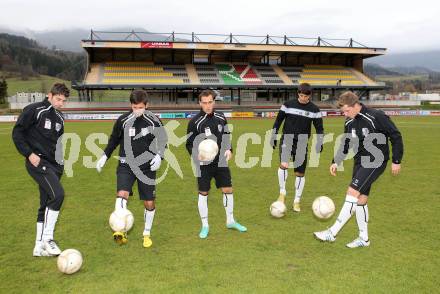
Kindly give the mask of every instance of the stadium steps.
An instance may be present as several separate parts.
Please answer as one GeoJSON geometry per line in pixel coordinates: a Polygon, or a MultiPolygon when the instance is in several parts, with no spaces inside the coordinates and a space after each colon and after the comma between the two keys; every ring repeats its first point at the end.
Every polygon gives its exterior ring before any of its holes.
{"type": "Polygon", "coordinates": [[[299,85],[299,80],[303,70],[303,67],[301,66],[279,66],[280,68],[287,76],[294,86],[295,85],[299,85]]]}
{"type": "Polygon", "coordinates": [[[88,72],[85,80],[86,82],[86,84],[98,84],[102,79],[101,69],[100,64],[91,64],[90,67],[90,72],[88,72]]]}
{"type": "Polygon", "coordinates": [[[371,79],[369,77],[353,68],[354,69],[351,69],[354,75],[356,75],[358,78],[359,79],[363,81],[368,85],[373,86],[377,86],[377,83],[375,82],[371,79]]]}
{"type": "Polygon", "coordinates": [[[188,75],[189,79],[191,84],[200,84],[200,81],[194,65],[195,64],[187,64],[185,65],[188,75]]]}
{"type": "Polygon", "coordinates": [[[258,65],[253,67],[257,74],[260,79],[267,85],[284,85],[283,81],[279,76],[274,70],[272,66],[268,65],[258,65]]]}
{"type": "Polygon", "coordinates": [[[286,85],[293,85],[293,83],[292,81],[281,68],[277,65],[272,65],[272,67],[274,71],[286,85]]]}

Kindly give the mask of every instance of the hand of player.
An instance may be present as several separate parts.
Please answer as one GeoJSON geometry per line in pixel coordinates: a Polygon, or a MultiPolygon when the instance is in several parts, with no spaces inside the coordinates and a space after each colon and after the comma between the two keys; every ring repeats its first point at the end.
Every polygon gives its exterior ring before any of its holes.
{"type": "Polygon", "coordinates": [[[397,175],[399,174],[401,169],[401,165],[399,164],[392,163],[391,170],[391,171],[393,175],[397,175]]]}
{"type": "Polygon", "coordinates": [[[338,164],[334,163],[330,166],[330,173],[332,176],[336,176],[337,170],[337,165],[338,164]]]}
{"type": "Polygon", "coordinates": [[[224,157],[225,155],[227,161],[228,161],[232,158],[232,154],[231,150],[226,150],[224,154],[224,157]]]}
{"type": "Polygon", "coordinates": [[[38,166],[40,163],[41,158],[37,155],[34,153],[32,153],[28,158],[30,162],[34,167],[38,167],[38,166]]]}
{"type": "Polygon", "coordinates": [[[159,169],[161,164],[162,158],[161,159],[160,155],[156,154],[153,159],[152,159],[150,163],[150,167],[151,171],[155,171],[159,169]]]}
{"type": "Polygon", "coordinates": [[[107,160],[107,156],[104,154],[97,162],[96,168],[98,172],[102,172],[101,171],[105,164],[107,160]]]}

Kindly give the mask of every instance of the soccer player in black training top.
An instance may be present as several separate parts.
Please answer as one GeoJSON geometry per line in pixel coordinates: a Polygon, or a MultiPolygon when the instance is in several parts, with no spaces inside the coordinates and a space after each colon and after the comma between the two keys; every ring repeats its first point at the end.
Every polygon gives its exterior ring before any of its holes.
{"type": "Polygon", "coordinates": [[[202,239],[207,238],[209,232],[208,215],[208,195],[212,178],[215,178],[216,187],[221,189],[223,194],[223,203],[226,213],[226,225],[228,229],[234,229],[244,233],[248,230],[234,219],[233,212],[234,202],[230,169],[226,163],[232,158],[232,149],[230,139],[230,134],[224,114],[214,109],[215,99],[216,94],[211,90],[203,90],[199,96],[200,112],[192,118],[188,125],[186,147],[196,166],[199,192],[198,199],[198,208],[202,223],[202,227],[199,236],[202,239]],[[219,152],[216,157],[212,162],[204,162],[200,160],[198,153],[198,146],[203,139],[212,139],[217,142],[219,152]]]}
{"type": "MultiPolygon", "coordinates": [[[[148,107],[148,96],[146,92],[142,90],[134,90],[130,95],[131,111],[125,113],[120,116],[115,123],[107,146],[101,158],[97,163],[97,170],[100,172],[107,160],[118,145],[120,146],[119,153],[119,163],[117,169],[117,193],[115,206],[115,210],[127,208],[128,197],[132,192],[133,183],[137,180],[138,189],[140,198],[144,203],[144,215],[143,246],[147,248],[152,246],[152,241],[150,235],[155,213],[156,183],[156,172],[159,168],[164,157],[164,153],[167,142],[167,135],[162,123],[154,114],[146,110],[148,107]]],[[[127,236],[125,232],[116,232],[113,234],[115,242],[122,244],[127,243],[127,236]]]]}
{"type": "Polygon", "coordinates": [[[312,89],[310,85],[306,83],[301,83],[298,88],[298,98],[289,100],[282,105],[279,111],[273,126],[272,147],[275,148],[277,143],[276,136],[284,120],[283,132],[279,146],[280,158],[280,165],[278,171],[278,178],[280,191],[280,195],[277,201],[285,202],[286,194],[286,183],[288,172],[289,161],[292,156],[294,163],[294,171],[296,176],[295,183],[295,197],[293,203],[293,210],[300,213],[300,202],[305,183],[305,173],[307,162],[307,155],[308,141],[311,134],[311,125],[314,125],[318,138],[316,148],[317,152],[322,152],[323,126],[322,116],[319,107],[310,101],[312,94],[312,89]]]}
{"type": "Polygon", "coordinates": [[[351,92],[345,92],[339,97],[338,105],[346,118],[344,131],[345,137],[330,167],[330,175],[336,175],[338,165],[343,161],[351,146],[355,152],[352,179],[347,191],[345,201],[338,217],[333,226],[326,230],[314,233],[315,237],[321,241],[334,242],[338,233],[355,212],[360,236],[345,246],[352,248],[370,246],[367,227],[369,216],[367,201],[371,186],[385,170],[389,159],[389,140],[392,145],[392,158],[391,171],[394,176],[400,172],[403,153],[403,143],[401,134],[393,122],[383,111],[368,108],[359,102],[358,96],[351,92]]]}
{"type": "Polygon", "coordinates": [[[33,252],[33,256],[54,256],[58,255],[62,252],[54,239],[54,230],[64,198],[64,190],[60,181],[63,171],[62,144],[57,145],[58,141],[64,133],[64,118],[60,111],[69,95],[69,90],[64,84],[56,83],[51,89],[47,97],[44,101],[31,104],[24,108],[15,125],[12,133],[12,137],[16,147],[20,153],[25,157],[25,165],[28,172],[38,185],[40,194],[40,206],[38,210],[36,232],[36,240],[33,252]]]}

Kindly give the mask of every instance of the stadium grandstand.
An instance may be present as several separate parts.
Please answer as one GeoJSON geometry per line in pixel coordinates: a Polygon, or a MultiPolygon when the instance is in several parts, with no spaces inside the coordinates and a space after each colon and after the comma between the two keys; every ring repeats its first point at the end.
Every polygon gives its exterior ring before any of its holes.
{"type": "Polygon", "coordinates": [[[333,39],[278,36],[267,36],[204,34],[125,32],[101,32],[92,30],[88,39],[82,41],[82,46],[87,53],[88,58],[87,71],[82,82],[72,82],[72,87],[77,90],[81,101],[94,101],[96,91],[109,90],[129,90],[138,88],[148,90],[153,104],[188,104],[195,103],[198,92],[202,89],[210,88],[218,90],[220,99],[226,104],[243,105],[273,104],[293,97],[299,84],[305,82],[310,83],[315,90],[313,101],[323,101],[334,98],[340,91],[353,90],[368,98],[371,91],[384,89],[385,85],[369,78],[363,71],[363,59],[386,54],[386,48],[375,48],[366,46],[352,39],[333,39]]]}

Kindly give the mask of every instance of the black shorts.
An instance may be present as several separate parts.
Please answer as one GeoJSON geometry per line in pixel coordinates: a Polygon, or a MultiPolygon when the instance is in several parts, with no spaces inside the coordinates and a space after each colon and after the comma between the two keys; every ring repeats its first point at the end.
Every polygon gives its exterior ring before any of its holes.
{"type": "Polygon", "coordinates": [[[308,146],[306,146],[305,153],[301,150],[297,150],[297,144],[294,142],[292,146],[291,150],[289,150],[289,146],[285,146],[283,142],[283,140],[281,140],[279,147],[279,152],[280,162],[289,162],[291,158],[294,164],[294,171],[296,172],[303,173],[304,175],[306,168],[307,164],[308,152],[308,146]],[[299,153],[303,153],[304,155],[303,155],[299,153]]]}
{"type": "Polygon", "coordinates": [[[387,165],[387,160],[382,165],[376,168],[366,168],[362,167],[361,163],[355,162],[353,169],[353,173],[352,180],[350,184],[350,187],[358,191],[362,194],[368,196],[370,192],[371,186],[379,177],[385,170],[387,165]]]}
{"type": "Polygon", "coordinates": [[[208,165],[200,165],[200,177],[197,178],[199,191],[206,192],[210,191],[212,177],[215,179],[216,188],[232,187],[231,173],[229,167],[218,167],[218,162],[213,163],[208,165]]]}
{"type": "Polygon", "coordinates": [[[123,190],[124,191],[128,191],[131,195],[133,194],[132,189],[135,181],[137,180],[139,195],[140,200],[146,200],[150,201],[155,199],[156,196],[155,189],[156,171],[146,170],[142,170],[142,174],[141,177],[136,176],[128,164],[124,163],[120,163],[117,168],[117,191],[123,190]],[[147,177],[149,179],[143,179],[143,177],[147,177]]]}

